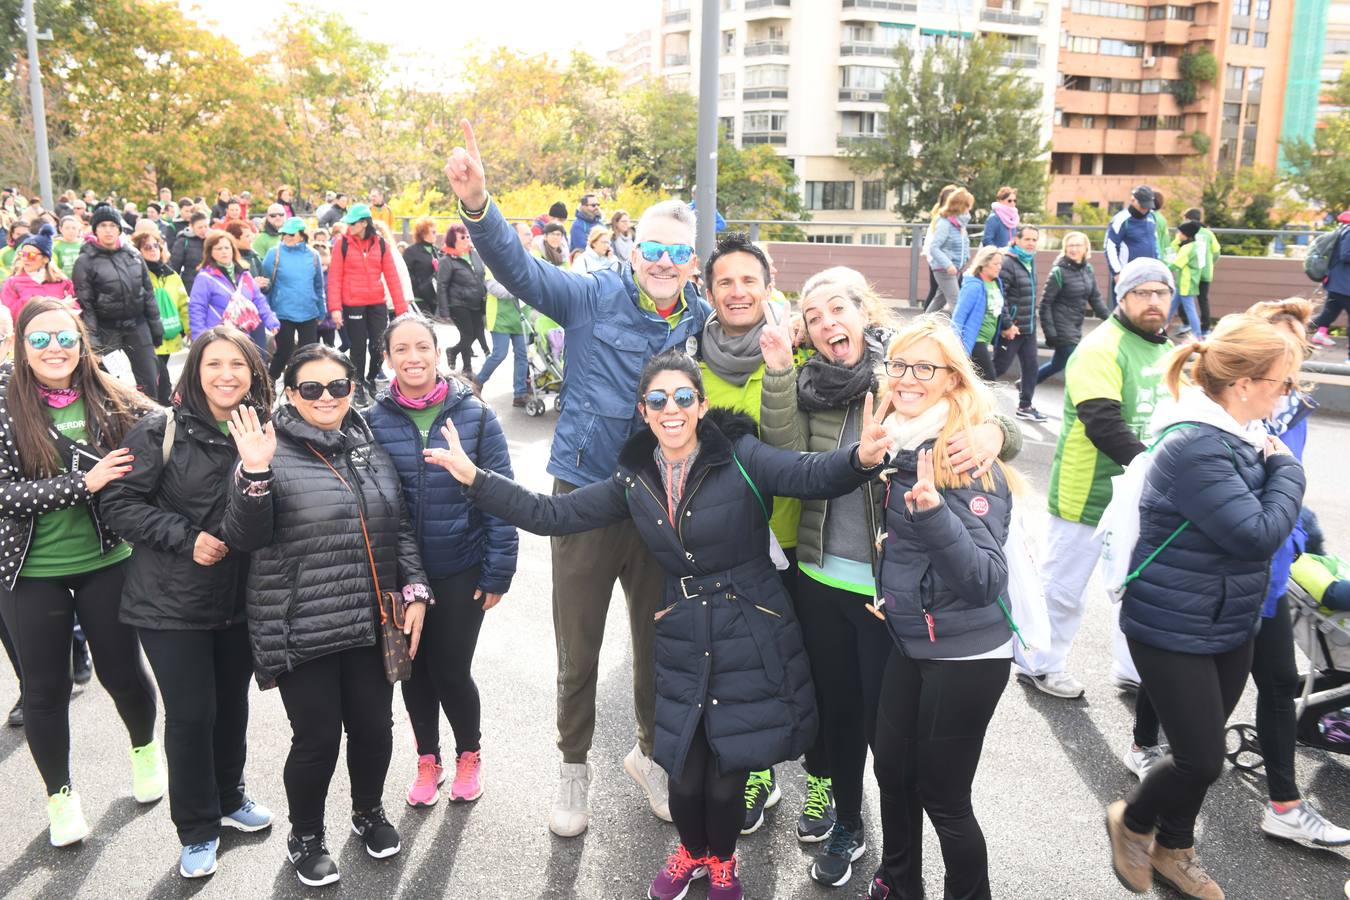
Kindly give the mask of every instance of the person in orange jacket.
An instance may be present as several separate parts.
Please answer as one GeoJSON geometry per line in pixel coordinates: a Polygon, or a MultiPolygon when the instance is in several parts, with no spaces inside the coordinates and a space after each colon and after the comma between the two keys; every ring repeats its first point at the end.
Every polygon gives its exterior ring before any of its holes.
{"type": "Polygon", "coordinates": [[[328,308],[336,325],[345,328],[351,345],[350,356],[360,379],[356,387],[355,404],[366,406],[375,390],[374,379],[380,371],[383,335],[389,318],[385,295],[386,284],[396,317],[404,313],[408,306],[394,260],[397,250],[376,233],[369,205],[353,204],[341,221],[348,226],[346,234],[333,242],[328,277],[328,308]]]}

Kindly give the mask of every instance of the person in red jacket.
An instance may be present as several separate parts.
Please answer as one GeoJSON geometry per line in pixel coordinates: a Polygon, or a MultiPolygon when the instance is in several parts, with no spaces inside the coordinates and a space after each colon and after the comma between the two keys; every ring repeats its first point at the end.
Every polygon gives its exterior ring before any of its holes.
{"type": "Polygon", "coordinates": [[[364,376],[364,382],[357,381],[355,404],[366,406],[375,390],[374,379],[380,368],[383,336],[389,320],[385,294],[386,284],[396,316],[405,313],[407,306],[394,258],[397,251],[376,233],[369,207],[365,204],[354,204],[341,221],[348,226],[347,233],[333,242],[328,277],[328,308],[335,324],[340,328],[345,326],[350,344],[350,357],[359,376],[364,376]]]}

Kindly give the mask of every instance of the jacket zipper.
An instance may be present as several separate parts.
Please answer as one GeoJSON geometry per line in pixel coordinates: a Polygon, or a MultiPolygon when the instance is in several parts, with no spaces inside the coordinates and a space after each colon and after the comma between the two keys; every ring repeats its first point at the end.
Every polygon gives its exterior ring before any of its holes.
{"type": "Polygon", "coordinates": [[[682,525],[684,517],[682,514],[687,508],[694,494],[704,481],[711,470],[710,467],[704,469],[698,481],[684,496],[680,505],[676,511],[676,515],[677,521],[676,525],[677,537],[682,549],[684,548],[682,533],[682,525]]]}

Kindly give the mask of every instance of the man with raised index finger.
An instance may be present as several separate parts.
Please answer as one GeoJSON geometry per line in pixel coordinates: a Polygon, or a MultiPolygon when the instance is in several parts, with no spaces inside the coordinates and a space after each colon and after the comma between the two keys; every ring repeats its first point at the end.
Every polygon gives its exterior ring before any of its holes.
{"type": "MultiPolygon", "coordinates": [[[[582,275],[559,269],[527,252],[488,194],[481,157],[469,122],[461,122],[466,145],[455,149],[445,170],[476,249],[501,284],[521,300],[558,322],[566,332],[565,404],[556,429],[547,471],[555,477],[554,493],[563,493],[614,476],[620,448],[641,423],[635,414],[639,374],[648,357],[670,347],[686,347],[701,330],[711,310],[689,282],[696,269],[694,216],[681,200],[669,200],[650,207],[640,219],[629,266],[582,275]]],[[[663,574],[630,521],[593,531],[551,538],[554,624],[558,658],[557,697],[558,746],[563,756],[559,788],[548,826],[559,836],[576,836],[588,828],[591,769],[586,761],[594,731],[598,660],[607,609],[616,579],[622,584],[627,602],[634,659],[634,698],[638,735],[623,767],[645,792],[655,815],[670,822],[666,775],[651,759],[655,717],[654,618],[663,587],[663,574]]]]}

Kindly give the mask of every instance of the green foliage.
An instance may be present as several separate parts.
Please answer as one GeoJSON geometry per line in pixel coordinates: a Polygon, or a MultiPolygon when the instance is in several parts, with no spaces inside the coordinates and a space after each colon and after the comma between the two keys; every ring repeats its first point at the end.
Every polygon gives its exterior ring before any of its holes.
{"type": "MultiPolygon", "coordinates": [[[[1205,224],[1214,229],[1229,229],[1276,230],[1287,224],[1275,207],[1279,196],[1279,177],[1272,171],[1254,168],[1245,168],[1237,171],[1212,173],[1201,189],[1200,205],[1203,211],[1205,224]]],[[[1218,234],[1222,254],[1230,255],[1263,256],[1273,239],[1269,237],[1218,234]]]]}
{"type": "Polygon", "coordinates": [[[884,97],[888,107],[885,138],[850,145],[848,152],[858,173],[881,172],[888,188],[896,190],[901,198],[895,210],[902,218],[913,219],[927,212],[941,187],[949,183],[963,184],[975,195],[977,207],[987,207],[1002,184],[1018,187],[1020,208],[1030,211],[1042,208],[1048,174],[1045,156],[1049,148],[1041,142],[1041,91],[1019,72],[1011,74],[1000,64],[1007,44],[1001,39],[984,36],[916,51],[906,43],[897,50],[898,68],[888,82],[884,97]]]}
{"type": "Polygon", "coordinates": [[[1188,134],[1186,136],[1198,154],[1203,155],[1207,154],[1211,146],[1211,137],[1205,132],[1197,130],[1188,134]]]}
{"type": "Polygon", "coordinates": [[[1178,60],[1180,73],[1182,78],[1195,84],[1208,83],[1214,82],[1218,73],[1218,62],[1216,57],[1208,48],[1202,48],[1193,53],[1184,53],[1178,60]]]}
{"type": "Polygon", "coordinates": [[[1194,103],[1198,95],[1198,89],[1194,82],[1182,79],[1171,82],[1170,88],[1171,92],[1177,101],[1179,105],[1184,106],[1194,103]]]}
{"type": "Polygon", "coordinates": [[[1350,208],[1350,64],[1346,65],[1331,93],[1330,102],[1341,109],[1318,125],[1312,140],[1296,139],[1284,142],[1282,146],[1287,174],[1286,184],[1308,201],[1333,214],[1350,208]]]}

